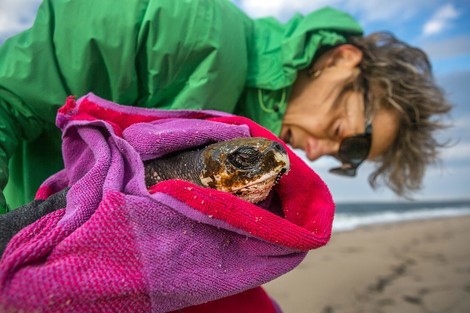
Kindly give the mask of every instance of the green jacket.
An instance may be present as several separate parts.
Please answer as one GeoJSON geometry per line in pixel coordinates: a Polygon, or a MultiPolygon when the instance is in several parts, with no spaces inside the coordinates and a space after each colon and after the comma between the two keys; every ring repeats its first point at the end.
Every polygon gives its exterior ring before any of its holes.
{"type": "MultiPolygon", "coordinates": [[[[297,71],[308,66],[319,47],[335,45],[344,42],[347,35],[362,35],[362,29],[349,15],[328,7],[305,16],[297,15],[284,25],[271,18],[252,20],[227,0],[79,0],[45,0],[40,7],[32,28],[9,39],[0,48],[0,185],[11,209],[32,200],[39,185],[45,178],[62,168],[60,131],[55,127],[56,111],[69,95],[81,96],[89,92],[121,104],[164,109],[214,109],[247,116],[279,135],[290,87],[296,78],[297,71]]],[[[7,209],[0,198],[0,208],[7,209]]]]}

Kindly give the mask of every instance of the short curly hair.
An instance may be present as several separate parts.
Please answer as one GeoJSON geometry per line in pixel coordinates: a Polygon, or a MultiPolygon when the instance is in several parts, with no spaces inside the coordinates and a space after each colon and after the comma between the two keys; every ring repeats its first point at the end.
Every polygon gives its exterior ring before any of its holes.
{"type": "Polygon", "coordinates": [[[368,83],[371,95],[369,100],[373,111],[379,108],[394,109],[399,113],[399,121],[398,134],[390,149],[381,156],[375,159],[377,166],[369,177],[369,182],[373,188],[377,188],[379,178],[399,196],[410,197],[411,192],[420,190],[427,165],[437,163],[440,149],[447,146],[447,142],[440,142],[435,138],[436,131],[448,127],[444,122],[444,118],[453,106],[446,100],[444,92],[436,83],[433,76],[431,64],[425,52],[420,49],[409,45],[397,39],[393,34],[386,32],[378,32],[362,37],[352,37],[348,39],[349,43],[359,48],[364,55],[360,65],[362,76],[368,83]]]}

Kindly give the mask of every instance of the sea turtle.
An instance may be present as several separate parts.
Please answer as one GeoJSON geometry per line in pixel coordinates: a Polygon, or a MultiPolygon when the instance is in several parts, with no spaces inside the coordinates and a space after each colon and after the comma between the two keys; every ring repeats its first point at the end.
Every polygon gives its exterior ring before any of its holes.
{"type": "Polygon", "coordinates": [[[289,170],[290,163],[286,151],[280,143],[259,137],[248,137],[219,142],[197,149],[180,152],[161,158],[144,162],[146,183],[148,187],[164,180],[175,178],[187,180],[199,185],[231,193],[251,203],[256,203],[265,199],[274,185],[278,182],[281,176],[289,170]]]}
{"type": "MultiPolygon", "coordinates": [[[[197,149],[182,151],[160,158],[144,162],[145,172],[145,180],[147,187],[168,179],[181,179],[190,181],[198,185],[232,193],[241,198],[252,203],[260,202],[267,197],[271,189],[278,181],[283,174],[289,170],[289,160],[286,152],[282,145],[276,142],[263,138],[240,138],[216,143],[197,149]]],[[[6,214],[0,215],[0,258],[10,239],[23,228],[34,222],[50,212],[66,207],[66,195],[69,188],[65,189],[51,196],[46,200],[35,200],[6,214]]]]}

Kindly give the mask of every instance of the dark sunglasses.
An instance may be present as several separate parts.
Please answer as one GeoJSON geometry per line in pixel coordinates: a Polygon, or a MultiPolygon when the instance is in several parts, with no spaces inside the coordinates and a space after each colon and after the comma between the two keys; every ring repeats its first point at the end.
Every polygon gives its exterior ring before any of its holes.
{"type": "Polygon", "coordinates": [[[369,94],[367,81],[364,79],[364,109],[366,117],[365,132],[361,134],[344,138],[341,142],[338,154],[338,159],[342,162],[342,166],[330,169],[329,173],[352,177],[356,176],[358,167],[367,159],[372,145],[372,128],[371,119],[367,117],[368,99],[369,94]]]}

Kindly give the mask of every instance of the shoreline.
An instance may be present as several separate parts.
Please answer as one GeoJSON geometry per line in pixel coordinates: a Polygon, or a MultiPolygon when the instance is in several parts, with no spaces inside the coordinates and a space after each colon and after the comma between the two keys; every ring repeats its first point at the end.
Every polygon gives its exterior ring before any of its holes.
{"type": "Polygon", "coordinates": [[[438,219],[457,218],[468,216],[470,216],[470,209],[442,209],[440,210],[434,211],[411,210],[406,213],[392,213],[394,216],[382,217],[372,216],[356,217],[356,221],[353,222],[345,220],[341,220],[341,213],[336,217],[333,223],[333,232],[353,231],[363,227],[376,226],[399,223],[416,222],[438,219]]]}
{"type": "Polygon", "coordinates": [[[325,246],[309,252],[307,256],[299,266],[290,272],[264,285],[267,293],[278,302],[284,313],[316,313],[403,312],[434,312],[459,313],[470,312],[470,215],[455,217],[435,218],[379,224],[366,225],[350,230],[334,231],[330,242],[325,246]]]}

